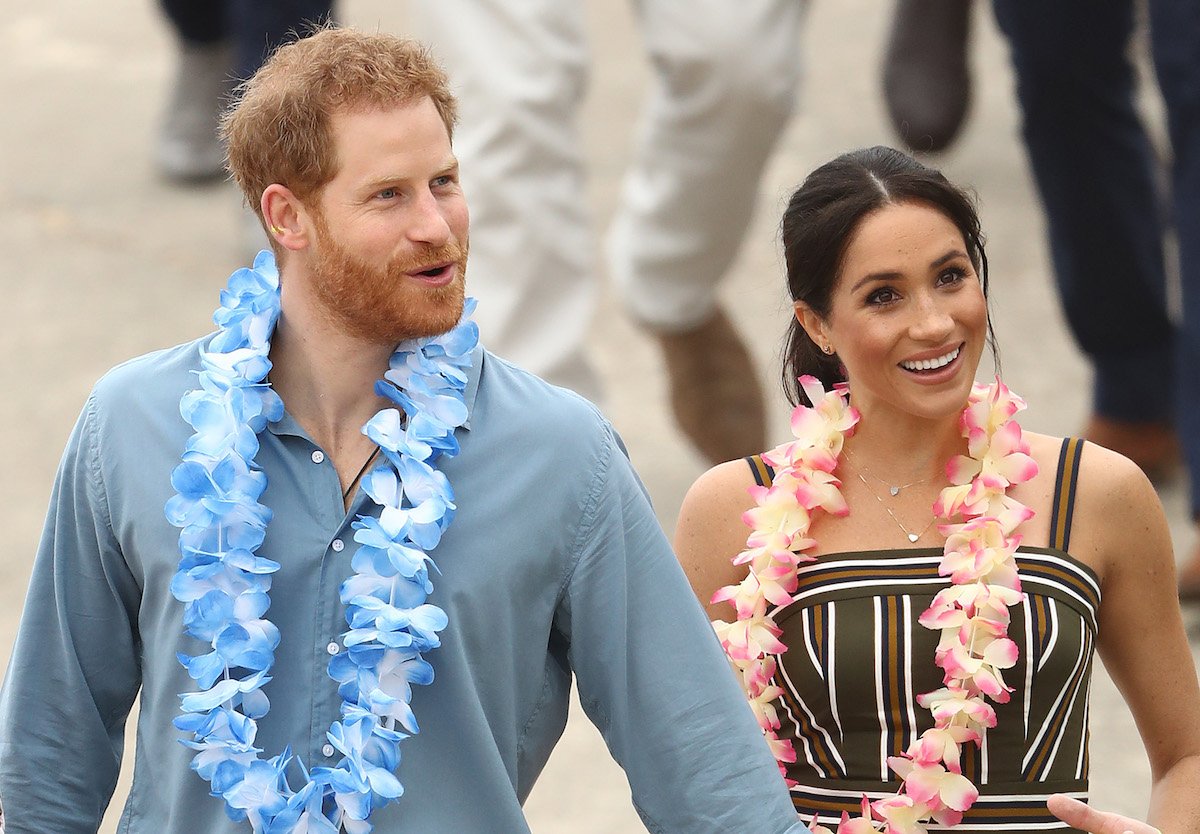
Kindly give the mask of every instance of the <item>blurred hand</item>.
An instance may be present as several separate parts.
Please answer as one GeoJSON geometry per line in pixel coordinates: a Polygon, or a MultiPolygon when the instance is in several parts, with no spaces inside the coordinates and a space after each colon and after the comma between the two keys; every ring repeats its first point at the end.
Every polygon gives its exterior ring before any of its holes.
{"type": "Polygon", "coordinates": [[[1089,834],[1163,834],[1160,830],[1146,823],[1113,813],[1099,811],[1078,800],[1057,793],[1048,799],[1048,809],[1062,821],[1089,834]]]}

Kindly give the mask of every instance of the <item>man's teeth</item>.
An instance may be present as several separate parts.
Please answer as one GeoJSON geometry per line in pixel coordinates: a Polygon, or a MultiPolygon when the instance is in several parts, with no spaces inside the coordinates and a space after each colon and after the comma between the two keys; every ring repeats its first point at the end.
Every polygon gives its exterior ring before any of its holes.
{"type": "Polygon", "coordinates": [[[933,359],[901,362],[901,366],[908,370],[917,371],[932,370],[940,368],[950,363],[959,355],[960,349],[956,349],[951,352],[943,356],[933,359]]]}

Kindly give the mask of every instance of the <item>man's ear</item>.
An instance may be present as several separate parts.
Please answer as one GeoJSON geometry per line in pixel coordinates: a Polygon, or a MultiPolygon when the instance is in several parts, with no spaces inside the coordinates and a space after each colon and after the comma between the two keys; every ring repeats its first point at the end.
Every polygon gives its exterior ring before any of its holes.
{"type": "Polygon", "coordinates": [[[300,199],[286,186],[276,183],[268,186],[263,192],[260,202],[260,206],[269,237],[282,248],[294,251],[302,250],[309,245],[311,231],[313,227],[311,213],[300,199]]]}

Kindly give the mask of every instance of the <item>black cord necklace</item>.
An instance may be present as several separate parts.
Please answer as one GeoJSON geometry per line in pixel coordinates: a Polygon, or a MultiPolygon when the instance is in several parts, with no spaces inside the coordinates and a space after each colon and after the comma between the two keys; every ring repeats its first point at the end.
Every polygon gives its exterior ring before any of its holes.
{"type": "Polygon", "coordinates": [[[356,475],[343,492],[343,502],[345,503],[348,498],[366,472],[368,468],[378,455],[380,448],[376,446],[356,475]]]}

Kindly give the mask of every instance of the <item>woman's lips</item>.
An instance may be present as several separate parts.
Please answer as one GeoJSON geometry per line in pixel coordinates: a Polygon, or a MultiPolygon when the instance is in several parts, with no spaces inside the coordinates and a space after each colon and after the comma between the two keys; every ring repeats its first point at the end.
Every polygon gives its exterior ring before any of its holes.
{"type": "Polygon", "coordinates": [[[934,385],[941,384],[953,378],[958,372],[964,362],[965,343],[958,345],[956,357],[942,367],[932,370],[911,370],[901,365],[897,366],[914,381],[924,384],[934,385]]]}

